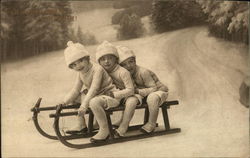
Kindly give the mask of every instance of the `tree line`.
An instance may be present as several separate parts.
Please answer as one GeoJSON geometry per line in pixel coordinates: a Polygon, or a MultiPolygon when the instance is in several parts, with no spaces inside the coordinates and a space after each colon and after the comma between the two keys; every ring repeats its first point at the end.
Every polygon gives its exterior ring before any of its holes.
{"type": "Polygon", "coordinates": [[[199,24],[207,24],[209,31],[211,35],[231,41],[241,42],[247,44],[248,44],[249,40],[248,30],[249,22],[249,7],[248,2],[241,1],[237,1],[215,0],[217,1],[209,0],[172,0],[154,0],[152,4],[152,20],[154,27],[157,32],[162,32],[170,30],[177,29],[199,24]]]}
{"type": "Polygon", "coordinates": [[[248,2],[244,1],[226,1],[224,0],[220,1],[198,0],[196,1],[200,4],[203,11],[207,16],[207,21],[209,26],[209,30],[212,35],[232,41],[242,42],[248,44],[249,40],[248,30],[249,22],[249,7],[248,2]]]}
{"type": "Polygon", "coordinates": [[[1,1],[1,27],[0,25],[1,32],[1,60],[21,58],[29,56],[36,55],[41,53],[60,49],[64,48],[68,40],[71,40],[76,42],[80,42],[84,44],[92,44],[96,43],[95,37],[89,33],[83,33],[80,27],[76,30],[73,30],[72,25],[75,17],[74,17],[70,1],[1,1]]]}
{"type": "Polygon", "coordinates": [[[249,15],[248,14],[249,11],[248,2],[240,1],[228,1],[222,0],[218,1],[206,0],[148,0],[146,1],[130,1],[127,3],[124,1],[119,1],[114,4],[114,8],[122,9],[115,13],[112,19],[112,24],[119,24],[118,34],[120,39],[124,39],[140,37],[143,31],[143,25],[141,22],[141,17],[145,16],[149,16],[151,20],[154,30],[159,33],[192,26],[197,25],[208,25],[208,28],[211,35],[228,40],[233,41],[242,42],[248,44],[249,39],[248,34],[249,15]]]}
{"type": "Polygon", "coordinates": [[[58,1],[53,2],[45,1],[2,1],[1,4],[1,44],[1,57],[3,60],[9,58],[16,58],[25,57],[31,55],[35,55],[44,52],[55,50],[63,47],[66,41],[70,35],[69,27],[73,20],[72,11],[69,2],[65,1],[60,2],[58,1]]]}
{"type": "MultiPolygon", "coordinates": [[[[112,24],[118,25],[117,34],[118,40],[136,38],[143,35],[144,29],[141,18],[145,16],[149,16],[154,30],[159,33],[196,25],[204,24],[208,25],[210,34],[228,40],[242,42],[248,44],[249,39],[248,35],[249,15],[249,11],[248,2],[238,1],[228,1],[222,0],[218,1],[206,0],[147,0],[143,1],[139,0],[135,1],[118,1],[108,2],[96,3],[98,2],[89,3],[89,5],[80,6],[80,2],[75,2],[72,6],[78,6],[78,11],[84,10],[88,10],[94,6],[99,7],[113,6],[114,9],[119,9],[111,18],[112,24]]],[[[98,43],[92,34],[87,32],[83,33],[80,27],[76,30],[71,29],[74,18],[71,3],[68,1],[13,1],[2,1],[1,3],[1,60],[16,58],[20,58],[28,56],[36,55],[41,53],[65,48],[66,42],[69,40],[82,43],[86,45],[98,43]]],[[[84,4],[88,4],[86,1],[84,4]]]]}

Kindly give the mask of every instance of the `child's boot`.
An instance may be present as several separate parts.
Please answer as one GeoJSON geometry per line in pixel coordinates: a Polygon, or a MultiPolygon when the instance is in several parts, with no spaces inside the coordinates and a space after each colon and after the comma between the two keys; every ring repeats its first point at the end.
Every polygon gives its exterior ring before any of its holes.
{"type": "Polygon", "coordinates": [[[148,134],[153,132],[156,126],[157,125],[151,124],[149,122],[147,123],[143,126],[142,125],[141,132],[145,133],[149,133],[148,134]]]}
{"type": "Polygon", "coordinates": [[[78,116],[77,119],[77,126],[71,129],[66,131],[67,134],[79,134],[86,133],[88,130],[85,122],[85,118],[82,116],[78,116]]]}

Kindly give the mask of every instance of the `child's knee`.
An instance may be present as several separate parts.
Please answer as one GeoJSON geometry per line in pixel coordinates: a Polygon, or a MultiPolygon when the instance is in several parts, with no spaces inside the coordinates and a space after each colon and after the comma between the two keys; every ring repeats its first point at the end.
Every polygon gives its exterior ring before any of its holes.
{"type": "Polygon", "coordinates": [[[125,105],[126,106],[136,106],[139,102],[139,100],[135,97],[131,97],[127,98],[125,105]]]}
{"type": "Polygon", "coordinates": [[[105,105],[105,103],[102,98],[98,97],[95,97],[91,99],[89,103],[89,106],[92,110],[102,106],[104,103],[105,105]]]}
{"type": "Polygon", "coordinates": [[[161,99],[157,94],[152,93],[148,95],[147,99],[147,103],[150,105],[154,104],[152,105],[158,105],[161,99]]]}

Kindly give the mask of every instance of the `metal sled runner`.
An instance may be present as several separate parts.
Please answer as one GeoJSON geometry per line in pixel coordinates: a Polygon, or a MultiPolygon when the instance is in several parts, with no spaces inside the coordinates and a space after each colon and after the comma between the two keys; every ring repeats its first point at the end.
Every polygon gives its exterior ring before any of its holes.
{"type": "MultiPolygon", "coordinates": [[[[102,145],[105,145],[134,140],[157,136],[174,133],[180,132],[182,130],[179,128],[175,128],[171,129],[170,126],[168,114],[168,110],[171,106],[179,104],[177,100],[169,101],[164,102],[160,107],[161,108],[164,124],[165,129],[160,131],[156,131],[149,134],[142,134],[123,137],[116,138],[114,135],[114,131],[110,116],[117,111],[123,111],[125,108],[124,104],[117,107],[106,110],[106,114],[108,122],[109,132],[110,134],[109,139],[104,142],[100,143],[95,143],[75,144],[69,141],[73,139],[85,138],[89,138],[97,133],[97,131],[93,129],[93,125],[94,115],[90,109],[85,113],[89,115],[88,124],[88,131],[86,134],[68,135],[64,135],[60,130],[60,126],[59,122],[60,118],[64,117],[73,116],[79,114],[76,112],[62,112],[62,110],[67,109],[72,109],[79,108],[80,104],[73,105],[67,106],[60,105],[48,107],[40,107],[41,99],[40,97],[36,104],[31,110],[33,113],[33,121],[38,132],[42,135],[50,139],[58,140],[65,145],[71,148],[75,148],[80,149],[94,147],[102,145]],[[55,135],[51,135],[47,133],[40,127],[38,119],[38,114],[42,111],[47,111],[50,110],[55,110],[55,113],[49,115],[50,118],[54,118],[54,125],[55,135]]],[[[138,109],[145,109],[144,116],[144,123],[139,125],[129,126],[128,131],[140,129],[148,120],[149,115],[149,111],[147,106],[145,102],[142,106],[135,108],[138,109]]]]}

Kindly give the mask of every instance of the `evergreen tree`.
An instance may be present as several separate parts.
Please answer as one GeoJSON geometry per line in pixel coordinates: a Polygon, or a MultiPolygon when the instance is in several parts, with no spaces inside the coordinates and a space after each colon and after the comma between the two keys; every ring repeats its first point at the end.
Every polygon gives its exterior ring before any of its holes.
{"type": "Polygon", "coordinates": [[[96,44],[97,42],[97,41],[94,35],[88,32],[83,33],[81,27],[78,27],[76,35],[77,42],[81,43],[85,45],[89,45],[96,44]]]}
{"type": "Polygon", "coordinates": [[[169,31],[167,30],[177,29],[189,26],[196,24],[202,23],[204,18],[203,12],[202,12],[200,7],[194,0],[184,1],[180,1],[170,0],[166,1],[158,0],[154,0],[152,6],[152,14],[151,18],[154,25],[156,31],[160,32],[169,31]]]}
{"type": "Polygon", "coordinates": [[[120,23],[120,26],[118,30],[117,37],[119,39],[127,39],[140,37],[143,33],[144,32],[144,28],[142,23],[140,17],[135,14],[130,15],[126,14],[127,15],[124,15],[120,23]]]}
{"type": "Polygon", "coordinates": [[[1,11],[3,14],[4,21],[0,23],[8,25],[9,30],[4,29],[1,31],[5,32],[8,37],[3,43],[5,45],[1,46],[1,47],[3,51],[2,54],[4,54],[4,59],[9,57],[16,58],[23,55],[24,51],[23,39],[25,34],[23,30],[24,24],[25,15],[23,11],[27,6],[27,1],[5,1],[1,2],[1,7],[2,5],[1,11]]]}
{"type": "Polygon", "coordinates": [[[73,20],[71,6],[68,1],[17,1],[13,0],[11,1],[5,1],[1,2],[1,38],[2,42],[1,49],[2,59],[9,58],[16,58],[23,57],[53,50],[61,48],[64,48],[66,43],[69,39],[72,33],[71,25],[73,20]]]}
{"type": "Polygon", "coordinates": [[[65,46],[67,41],[69,40],[66,40],[70,38],[70,34],[69,29],[70,31],[72,23],[74,19],[74,17],[72,15],[73,12],[72,11],[71,5],[69,1],[59,1],[57,2],[56,3],[56,7],[58,12],[57,17],[59,23],[61,24],[62,34],[64,38],[64,41],[62,42],[62,46],[65,46]]]}
{"type": "Polygon", "coordinates": [[[1,31],[1,59],[3,60],[5,59],[7,55],[6,52],[7,54],[6,48],[7,50],[7,41],[10,39],[11,25],[13,23],[11,18],[10,17],[7,13],[7,9],[5,5],[7,3],[0,3],[1,5],[1,15],[0,13],[1,19],[1,23],[0,27],[1,31]]]}
{"type": "Polygon", "coordinates": [[[47,51],[63,48],[70,37],[70,33],[69,31],[73,20],[72,13],[69,2],[65,1],[56,2],[52,1],[29,1],[29,7],[25,11],[29,14],[27,14],[25,30],[26,32],[25,40],[30,44],[34,43],[33,44],[33,51],[37,53],[47,51]]]}
{"type": "Polygon", "coordinates": [[[197,0],[197,1],[201,6],[204,12],[205,13],[206,13],[208,17],[209,29],[210,33],[216,36],[216,37],[220,37],[226,39],[236,41],[241,41],[247,43],[248,43],[248,26],[249,16],[248,11],[249,13],[248,3],[246,2],[234,1],[215,1],[201,0],[197,0]]]}
{"type": "Polygon", "coordinates": [[[1,11],[0,13],[1,19],[1,23],[0,27],[1,31],[1,39],[3,40],[7,40],[5,39],[9,38],[9,34],[11,30],[11,26],[12,20],[9,15],[8,15],[6,6],[4,5],[7,3],[0,3],[1,7],[1,11]]]}
{"type": "Polygon", "coordinates": [[[77,39],[78,42],[84,44],[85,44],[84,34],[83,33],[81,29],[81,27],[78,27],[76,35],[77,39]]]}
{"type": "Polygon", "coordinates": [[[84,33],[84,39],[85,39],[83,43],[86,45],[90,45],[97,44],[97,41],[94,35],[91,33],[87,31],[87,32],[84,33]]]}
{"type": "Polygon", "coordinates": [[[57,18],[56,13],[57,11],[55,2],[41,1],[29,1],[29,6],[25,11],[27,14],[25,22],[26,22],[26,25],[24,29],[26,33],[25,36],[25,40],[28,44],[29,45],[33,45],[33,49],[32,51],[36,54],[41,52],[46,51],[52,50],[56,48],[62,43],[63,39],[61,25],[56,18],[57,18]]]}

